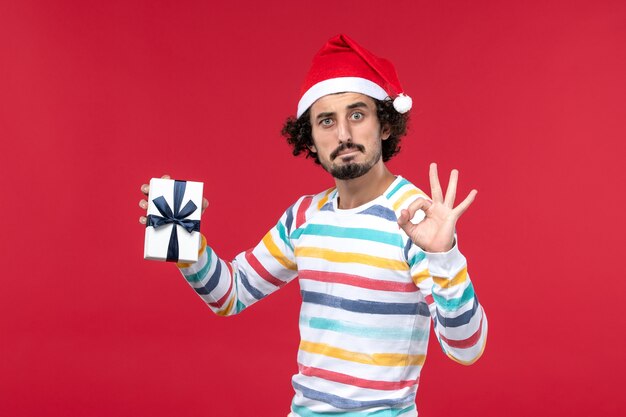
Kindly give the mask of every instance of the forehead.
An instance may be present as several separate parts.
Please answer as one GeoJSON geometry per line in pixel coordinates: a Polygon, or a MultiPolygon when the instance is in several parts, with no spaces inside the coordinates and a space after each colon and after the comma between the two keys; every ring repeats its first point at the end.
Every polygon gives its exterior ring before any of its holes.
{"type": "Polygon", "coordinates": [[[347,109],[351,105],[359,102],[364,103],[371,108],[375,108],[375,104],[374,99],[364,94],[351,92],[345,92],[343,93],[336,93],[323,96],[314,102],[310,108],[311,116],[314,117],[319,113],[334,112],[347,109]]]}

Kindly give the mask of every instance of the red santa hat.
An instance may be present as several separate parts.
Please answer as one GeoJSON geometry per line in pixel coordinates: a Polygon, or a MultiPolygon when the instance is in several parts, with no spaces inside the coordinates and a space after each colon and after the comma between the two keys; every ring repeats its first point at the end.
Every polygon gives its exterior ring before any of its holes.
{"type": "Polygon", "coordinates": [[[297,117],[301,116],[317,99],[329,94],[345,92],[355,92],[364,94],[379,100],[389,98],[393,99],[394,108],[400,113],[406,113],[411,109],[412,101],[410,97],[404,94],[394,67],[390,61],[376,56],[355,42],[343,33],[330,39],[315,56],[310,69],[302,86],[300,100],[298,104],[297,117]]]}

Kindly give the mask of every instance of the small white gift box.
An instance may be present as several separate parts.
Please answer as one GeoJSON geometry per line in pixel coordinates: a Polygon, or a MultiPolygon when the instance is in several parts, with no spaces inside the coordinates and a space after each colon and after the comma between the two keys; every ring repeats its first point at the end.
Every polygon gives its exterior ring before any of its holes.
{"type": "Polygon", "coordinates": [[[201,244],[200,223],[203,194],[203,183],[199,182],[152,178],[150,182],[150,189],[148,199],[148,206],[144,248],[144,259],[190,263],[197,262],[199,249],[201,244]]]}

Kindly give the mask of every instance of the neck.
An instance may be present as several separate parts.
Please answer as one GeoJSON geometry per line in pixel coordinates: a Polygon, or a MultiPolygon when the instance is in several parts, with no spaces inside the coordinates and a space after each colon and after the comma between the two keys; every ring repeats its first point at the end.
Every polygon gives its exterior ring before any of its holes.
{"type": "Polygon", "coordinates": [[[347,180],[343,180],[335,179],[337,189],[339,197],[338,205],[340,209],[350,209],[360,206],[373,200],[383,193],[396,178],[386,167],[381,159],[378,163],[371,168],[367,173],[358,178],[347,180]]]}

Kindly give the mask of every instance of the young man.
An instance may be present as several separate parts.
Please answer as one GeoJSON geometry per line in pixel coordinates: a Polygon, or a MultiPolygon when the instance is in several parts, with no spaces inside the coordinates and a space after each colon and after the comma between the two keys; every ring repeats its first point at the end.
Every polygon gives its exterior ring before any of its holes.
{"type": "MultiPolygon", "coordinates": [[[[392,174],[384,164],[399,150],[398,143],[405,132],[410,99],[403,94],[392,64],[371,54],[343,34],[332,39],[317,53],[303,87],[296,119],[288,119],[283,130],[296,155],[304,151],[334,177],[336,187],[317,194],[300,197],[282,216],[256,247],[238,255],[232,263],[220,259],[206,244],[204,237],[199,262],[189,265],[178,264],[184,276],[209,307],[219,315],[234,315],[298,277],[302,296],[300,319],[301,341],[298,354],[299,373],[291,379],[295,392],[290,416],[416,416],[415,397],[427,348],[431,319],[442,349],[454,360],[469,365],[479,358],[486,343],[487,319],[473,291],[465,260],[456,246],[455,223],[477,195],[474,189],[455,209],[454,202],[458,173],[453,170],[445,196],[440,186],[435,163],[430,166],[431,199],[404,178],[392,174]]],[[[140,204],[145,209],[148,203],[143,199],[140,204]]]]}

